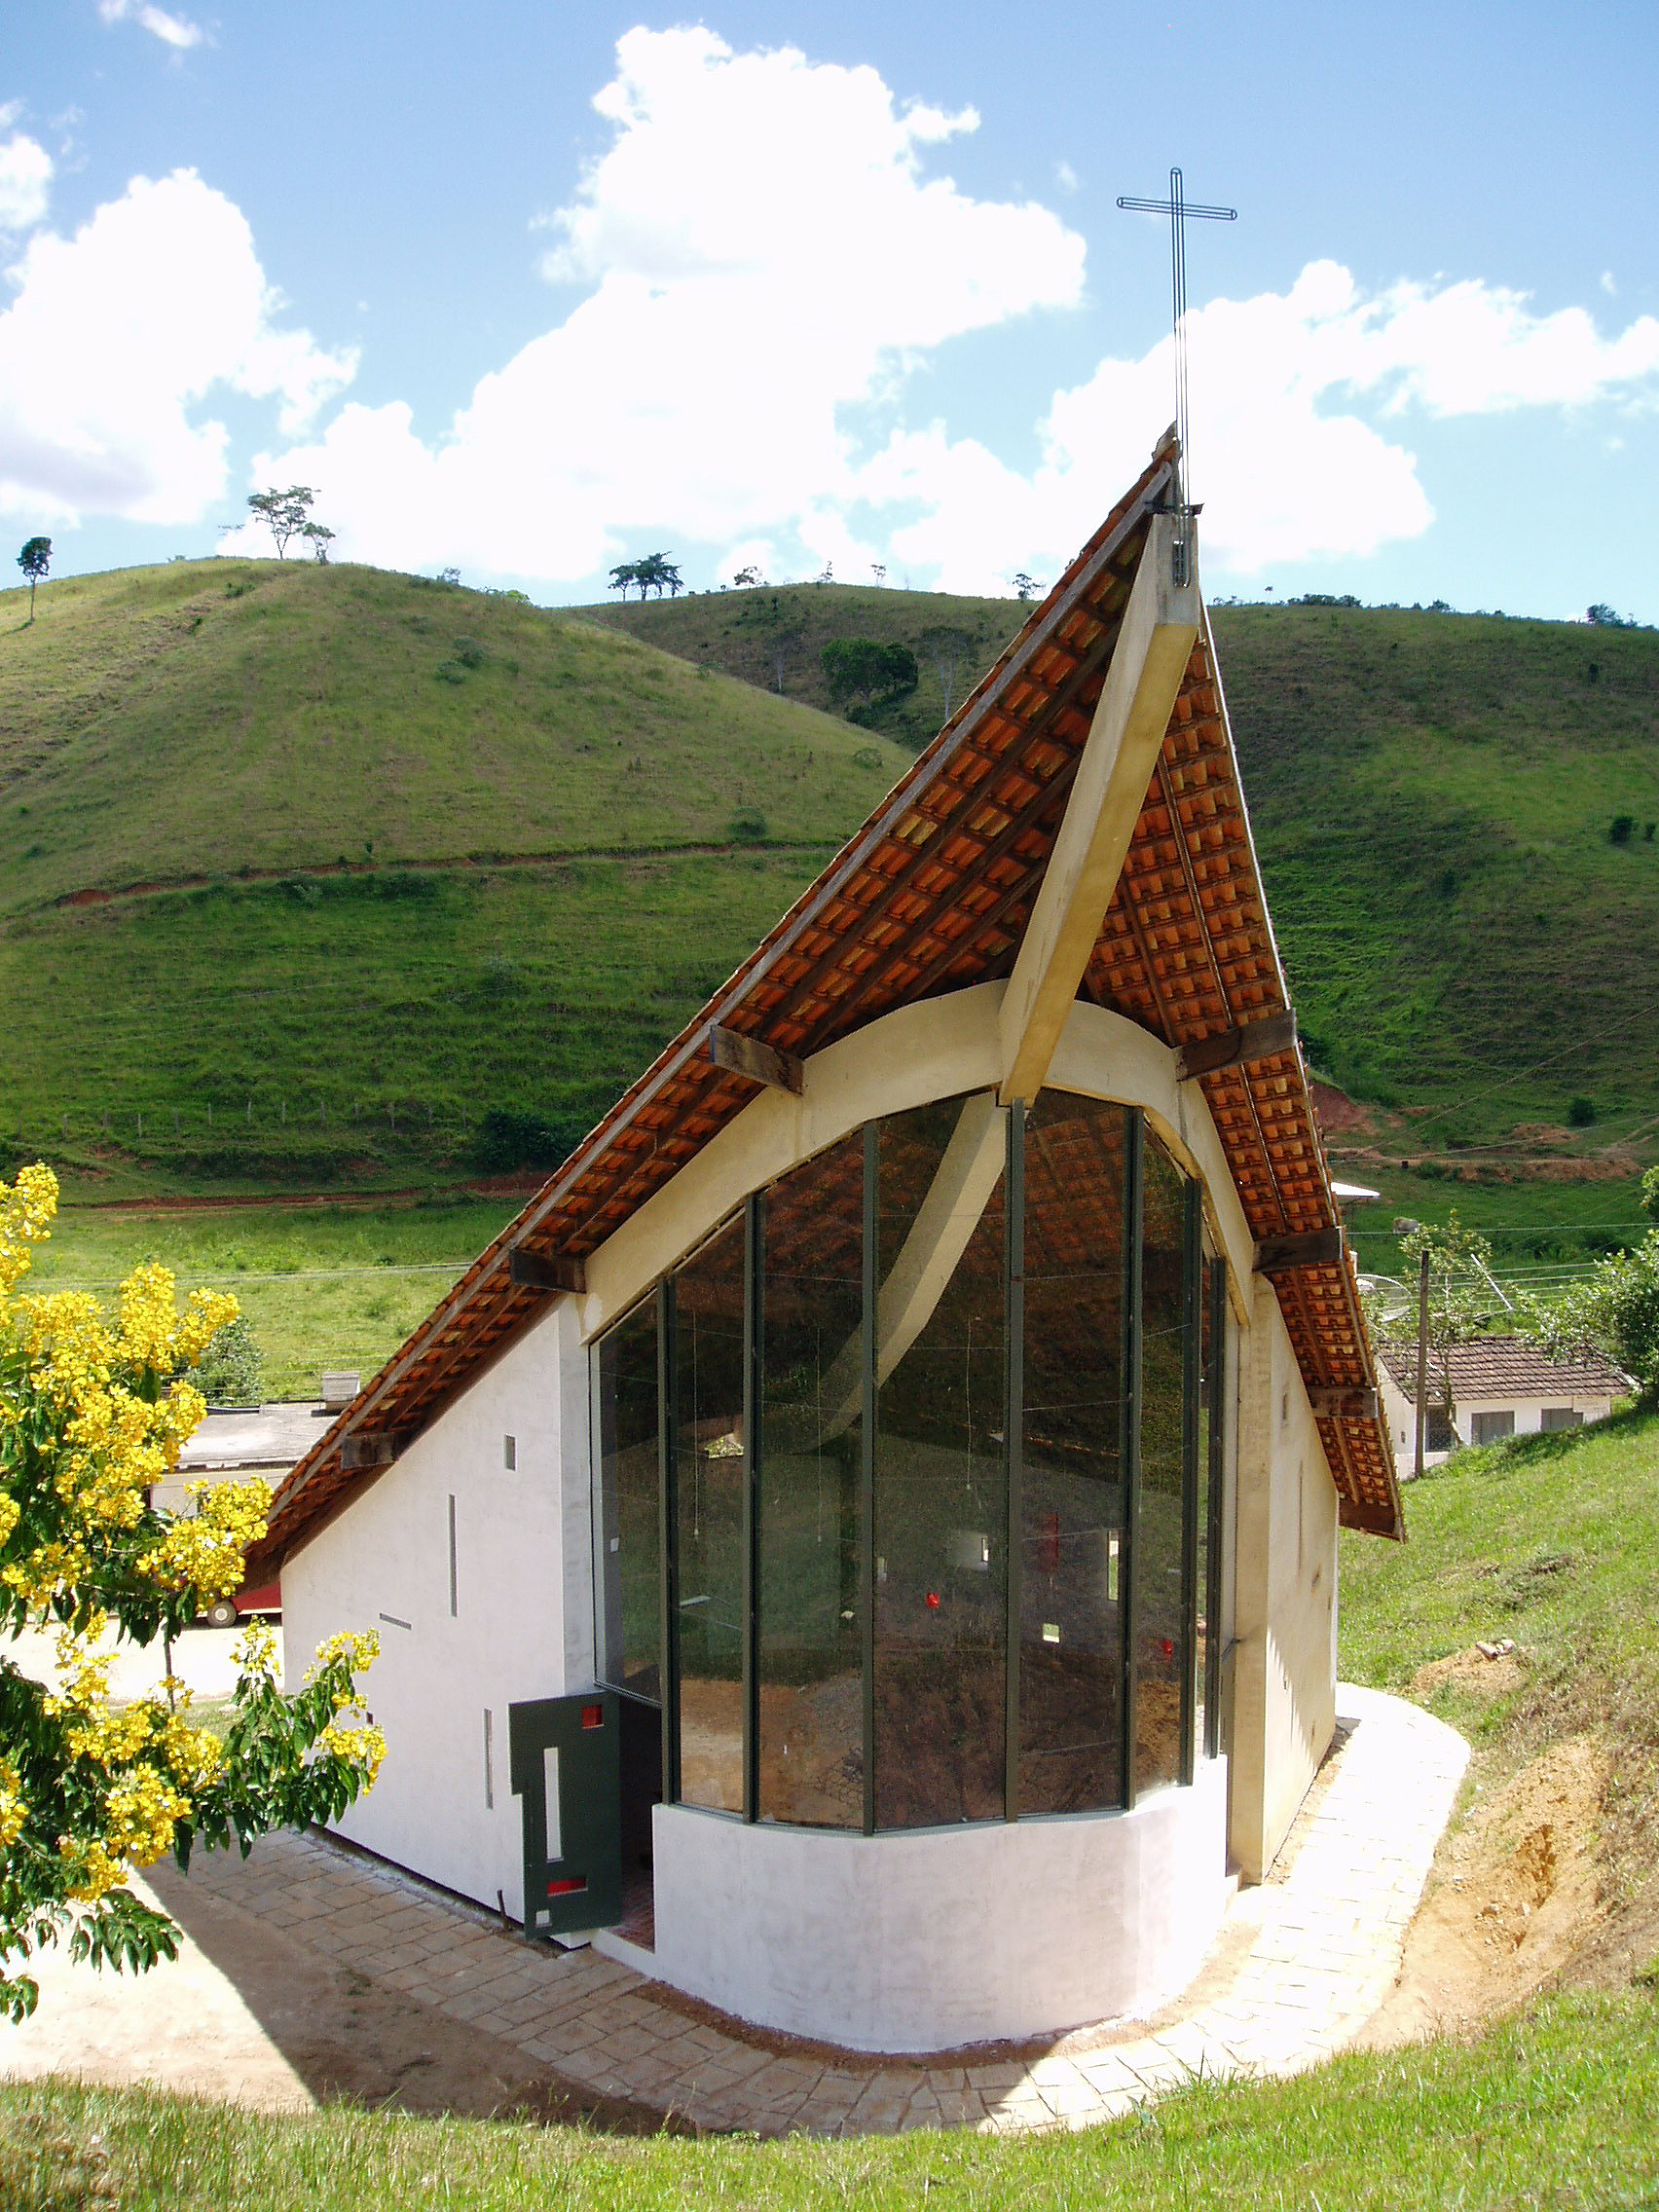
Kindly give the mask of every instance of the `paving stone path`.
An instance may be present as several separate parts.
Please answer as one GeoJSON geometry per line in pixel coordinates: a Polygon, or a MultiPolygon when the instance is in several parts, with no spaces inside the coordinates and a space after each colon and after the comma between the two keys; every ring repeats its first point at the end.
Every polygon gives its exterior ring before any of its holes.
{"type": "Polygon", "coordinates": [[[1319,1776],[1270,1881],[1237,1894],[1208,1965],[1183,1999],[1149,2022],[1082,2029],[1040,2045],[964,2052],[940,2060],[885,2058],[810,2046],[747,2029],[693,2005],[596,1948],[561,1953],[534,1946],[371,1861],[305,1835],[272,1837],[246,1861],[201,1858],[190,1882],[368,1978],[503,2041],[587,2093],[669,2112],[699,2129],[854,2135],[939,2124],[1000,2131],[1082,2126],[1118,2116],[1196,2075],[1281,2074],[1310,2066],[1349,2042],[1384,2001],[1469,1754],[1462,1738],[1417,1708],[1374,1692],[1344,1688],[1338,1701],[1345,1740],[1319,1776]]]}

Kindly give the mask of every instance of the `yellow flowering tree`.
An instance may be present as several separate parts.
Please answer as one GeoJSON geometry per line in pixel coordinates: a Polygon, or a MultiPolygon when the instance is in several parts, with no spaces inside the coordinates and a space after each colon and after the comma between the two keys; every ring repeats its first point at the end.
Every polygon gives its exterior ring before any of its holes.
{"type": "Polygon", "coordinates": [[[194,1845],[241,1848],[277,1827],[336,1817],[373,1781],[386,1746],[364,1712],[356,1678],[378,1650],[374,1636],[340,1635],[321,1646],[298,1692],[283,1694],[274,1677],[275,1638],[257,1624],[241,1638],[232,1721],[223,1736],[192,1716],[189,1687],[166,1673],[150,1695],[121,1705],[109,1695],[113,1639],[159,1646],[243,1581],[246,1550],[265,1535],[271,1493],[263,1482],[198,1490],[194,1513],[174,1516],[150,1504],[151,1487],[168,1473],[206,1408],[183,1377],[214,1334],[237,1315],[235,1299],[199,1289],[180,1312],[170,1272],[143,1266],[123,1284],[113,1316],[86,1293],[21,1294],[33,1247],[49,1235],[58,1195],[53,1172],[38,1164],[0,1186],[0,2016],[24,2018],[39,1995],[25,1962],[44,1946],[66,1939],[73,1959],[141,1971],[178,1952],[177,1928],[125,1886],[133,1870],[171,1853],[186,1867],[194,1845]],[[4,1648],[30,1628],[55,1635],[55,1665],[39,1679],[4,1648]]]}

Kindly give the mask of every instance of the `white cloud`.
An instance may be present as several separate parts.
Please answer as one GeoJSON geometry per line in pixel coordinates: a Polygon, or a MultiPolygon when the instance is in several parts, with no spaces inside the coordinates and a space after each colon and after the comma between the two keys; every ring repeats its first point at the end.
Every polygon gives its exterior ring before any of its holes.
{"type": "MultiPolygon", "coordinates": [[[[1205,503],[1199,537],[1210,563],[1249,573],[1274,562],[1325,555],[1363,555],[1426,530],[1434,515],[1401,424],[1411,412],[1444,418],[1651,397],[1659,371],[1659,321],[1644,316],[1606,339],[1580,308],[1535,315],[1523,294],[1472,280],[1432,287],[1404,283],[1367,297],[1336,263],[1309,263],[1287,293],[1214,302],[1189,315],[1196,495],[1205,503]]],[[[1020,565],[1052,572],[1097,522],[1107,503],[1137,471],[1173,410],[1169,341],[1138,360],[1105,359],[1083,385],[1056,393],[1042,426],[1043,459],[1028,475],[1010,470],[977,441],[951,441],[941,427],[899,436],[857,475],[856,490],[883,508],[908,502],[914,513],[891,535],[896,556],[935,567],[947,589],[994,589],[1020,565]]]]}
{"type": "Polygon", "coordinates": [[[1080,180],[1075,170],[1067,160],[1057,160],[1054,166],[1054,175],[1057,187],[1068,194],[1075,193],[1079,188],[1080,180]]]}
{"type": "Polygon", "coordinates": [[[544,220],[555,239],[543,265],[552,280],[585,287],[566,318],[483,381],[439,444],[422,442],[405,406],[344,409],[317,443],[254,464],[257,477],[316,483],[344,553],[414,565],[452,560],[556,580],[582,578],[608,563],[635,529],[725,544],[785,528],[815,557],[865,562],[879,555],[847,529],[836,508],[849,469],[845,410],[889,403],[911,365],[951,339],[1042,307],[1071,307],[1081,298],[1084,241],[1042,205],[976,200],[923,166],[932,150],[977,126],[975,114],[899,103],[874,70],[813,64],[795,49],[739,55],[706,29],[632,30],[618,43],[618,74],[594,102],[613,133],[571,203],[544,220]]]}
{"type": "MultiPolygon", "coordinates": [[[[22,131],[15,131],[0,147],[0,232],[19,233],[45,220],[54,164],[46,149],[22,131]]],[[[17,114],[17,106],[0,112],[0,128],[6,128],[17,114]]]]}
{"type": "Polygon", "coordinates": [[[205,33],[196,22],[142,0],[98,0],[99,17],[108,25],[130,19],[175,51],[189,50],[203,40],[205,33]]]}
{"type": "Polygon", "coordinates": [[[280,300],[264,279],[247,224],[234,204],[187,169],[156,181],[136,177],[120,200],[103,204],[72,239],[37,231],[10,277],[17,295],[0,316],[0,510],[72,523],[85,513],[175,524],[199,519],[225,493],[228,432],[220,422],[196,420],[197,405],[216,387],[276,402],[279,427],[296,436],[354,374],[354,356],[321,350],[306,332],[276,327],[280,300]]]}

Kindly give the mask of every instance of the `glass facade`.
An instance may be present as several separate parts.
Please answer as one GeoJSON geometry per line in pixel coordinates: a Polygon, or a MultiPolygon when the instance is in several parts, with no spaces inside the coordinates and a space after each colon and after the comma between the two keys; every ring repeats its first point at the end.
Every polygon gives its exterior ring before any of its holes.
{"type": "Polygon", "coordinates": [[[878,1131],[874,1479],[874,1786],[877,1827],[911,1827],[1000,1817],[1004,1811],[1007,1573],[1005,1176],[1008,1147],[1008,1114],[982,1094],[932,1104],[886,1120],[878,1131]]]}
{"type": "Polygon", "coordinates": [[[1024,1137],[1023,1353],[1017,1811],[1050,1815],[1122,1805],[1125,1527],[1124,1442],[1125,1301],[1124,1220],[1132,1116],[1119,1105],[1048,1090],[1026,1116],[1024,1137]]]}
{"type": "Polygon", "coordinates": [[[604,1678],[663,1708],[665,1795],[751,1820],[867,1831],[1109,1810],[1184,1780],[1216,1749],[1216,1638],[1226,1326],[1224,1269],[1204,1257],[1200,1194],[1130,1108],[1052,1089],[1022,1112],[980,1092],[884,1117],[762,1190],[595,1346],[599,1648],[604,1678]]]}
{"type": "Polygon", "coordinates": [[[830,1149],[764,1194],[759,1369],[761,1397],[758,1534],[758,1813],[762,1820],[857,1829],[863,1825],[864,1755],[860,1512],[863,1426],[864,1143],[857,1135],[830,1149]]]}

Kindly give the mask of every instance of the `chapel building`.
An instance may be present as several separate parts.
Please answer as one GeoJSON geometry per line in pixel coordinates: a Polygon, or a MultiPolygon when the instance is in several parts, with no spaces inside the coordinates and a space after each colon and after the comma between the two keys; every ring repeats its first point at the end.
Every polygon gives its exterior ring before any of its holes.
{"type": "Polygon", "coordinates": [[[866,2050],[931,2051],[1149,2011],[1191,1980],[1235,1882],[1269,1868],[1335,1732],[1338,1526],[1401,1535],[1399,1496],[1375,1372],[1255,857],[1170,439],[998,661],[834,862],[466,1274],[281,1486],[257,1569],[279,1563],[291,1649],[346,1624],[381,1630],[369,1698],[390,1747],[378,1786],[340,1822],[345,1836],[544,1936],[584,1938],[744,2020],[866,2050]]]}

